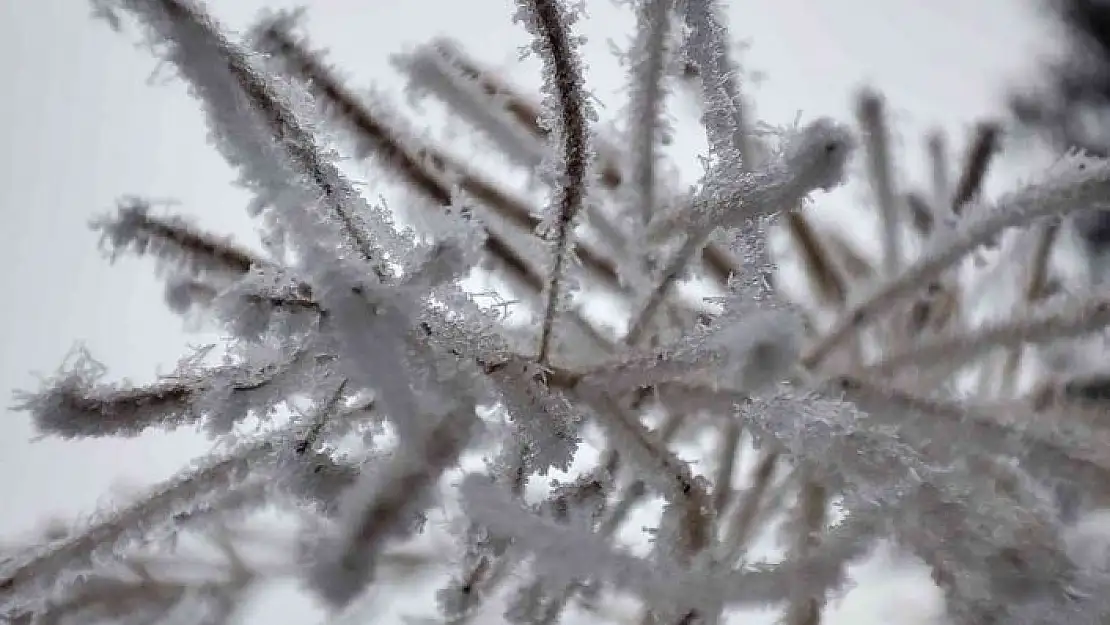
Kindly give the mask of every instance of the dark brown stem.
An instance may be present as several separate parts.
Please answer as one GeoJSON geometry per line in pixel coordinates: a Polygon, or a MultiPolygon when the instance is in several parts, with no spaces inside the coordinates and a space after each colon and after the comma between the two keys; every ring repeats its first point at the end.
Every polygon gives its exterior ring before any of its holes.
{"type": "Polygon", "coordinates": [[[549,359],[555,317],[561,296],[564,267],[567,262],[573,230],[572,225],[583,205],[586,192],[586,178],[589,162],[589,135],[585,112],[585,96],[582,89],[583,79],[564,21],[565,8],[556,0],[529,0],[535,31],[542,44],[545,65],[552,76],[557,97],[563,171],[559,177],[560,185],[555,191],[557,203],[553,235],[555,248],[554,261],[547,288],[547,299],[542,324],[537,360],[545,365],[549,359]]]}
{"type": "Polygon", "coordinates": [[[952,203],[953,212],[958,215],[962,213],[965,206],[979,195],[991,161],[997,150],[1002,129],[996,123],[984,122],[977,126],[975,135],[969,148],[962,173],[957,184],[952,203]]]}

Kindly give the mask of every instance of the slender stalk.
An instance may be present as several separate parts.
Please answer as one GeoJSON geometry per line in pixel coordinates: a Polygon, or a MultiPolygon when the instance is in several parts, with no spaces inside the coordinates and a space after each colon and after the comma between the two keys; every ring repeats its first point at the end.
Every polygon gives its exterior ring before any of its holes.
{"type": "Polygon", "coordinates": [[[527,25],[539,42],[558,119],[554,127],[558,129],[557,137],[562,171],[556,176],[560,183],[555,192],[553,222],[554,260],[545,290],[546,298],[541,325],[537,362],[546,364],[550,356],[555,317],[561,305],[563,278],[573,235],[572,225],[585,201],[590,152],[581,66],[568,31],[567,9],[557,0],[520,0],[527,25]]]}

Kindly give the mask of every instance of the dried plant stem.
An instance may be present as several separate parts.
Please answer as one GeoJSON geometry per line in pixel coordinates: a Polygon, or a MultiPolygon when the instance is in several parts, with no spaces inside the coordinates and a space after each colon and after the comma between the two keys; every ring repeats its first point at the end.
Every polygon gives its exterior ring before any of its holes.
{"type": "Polygon", "coordinates": [[[655,466],[643,480],[656,488],[667,498],[678,501],[694,501],[699,509],[709,509],[709,496],[689,472],[689,466],[675,456],[650,432],[643,425],[601,389],[592,388],[588,385],[578,385],[575,392],[591,404],[597,406],[601,425],[612,432],[614,439],[624,447],[624,453],[634,458],[640,466],[655,466]]]}
{"type": "Polygon", "coordinates": [[[718,21],[719,8],[715,0],[683,0],[683,15],[690,30],[688,50],[701,76],[702,96],[706,107],[703,120],[709,140],[710,152],[741,171],[749,171],[753,169],[748,133],[749,127],[744,104],[741,98],[736,70],[729,53],[729,43],[724,36],[725,30],[718,21]]]}
{"type": "MultiPolygon", "coordinates": [[[[464,576],[465,584],[479,599],[492,594],[500,583],[505,582],[514,560],[504,555],[496,560],[484,557],[464,576]]],[[[598,524],[597,535],[610,538],[625,521],[629,514],[648,492],[647,486],[641,479],[635,478],[618,494],[614,503],[607,507],[605,518],[598,524]]],[[[550,598],[545,615],[537,622],[551,624],[558,620],[567,602],[583,587],[578,582],[567,585],[558,595],[550,598]]],[[[668,446],[686,420],[685,415],[677,412],[669,412],[655,434],[663,446],[668,446]]],[[[615,450],[611,449],[605,454],[608,459],[598,465],[608,467],[614,462],[617,455],[615,450]]],[[[462,625],[477,613],[472,610],[467,617],[451,621],[455,625],[462,625]]]]}
{"type": "Polygon", "coordinates": [[[908,210],[910,220],[910,224],[916,234],[922,238],[927,240],[935,228],[937,219],[933,208],[926,199],[919,194],[914,192],[905,193],[904,201],[908,210]]]}
{"type": "Polygon", "coordinates": [[[781,456],[780,452],[769,450],[762,451],[752,473],[752,483],[743,491],[736,505],[736,516],[727,527],[725,535],[721,542],[721,555],[717,560],[727,566],[731,566],[740,556],[746,548],[757,526],[756,521],[781,456]]]}
{"type": "MultiPolygon", "coordinates": [[[[606,515],[597,527],[597,535],[604,537],[612,537],[628,517],[633,509],[648,493],[647,485],[641,479],[633,479],[633,481],[620,491],[614,504],[608,507],[606,515]]],[[[568,601],[583,587],[581,583],[574,583],[565,587],[562,592],[551,599],[546,613],[537,623],[537,625],[550,625],[557,621],[568,601]]],[[[684,413],[669,411],[656,433],[662,445],[669,445],[687,419],[684,413]]]]}
{"type": "MultiPolygon", "coordinates": [[[[458,45],[446,39],[439,39],[429,47],[429,51],[433,52],[453,69],[463,78],[475,84],[491,103],[498,102],[512,115],[513,119],[531,135],[542,140],[548,140],[550,130],[539,122],[543,118],[541,109],[494,74],[466,56],[458,45]]],[[[612,190],[620,186],[624,180],[620,166],[605,144],[598,144],[597,149],[599,181],[603,187],[612,190]]]]}
{"type": "Polygon", "coordinates": [[[869,176],[874,193],[880,218],[882,251],[882,267],[884,275],[888,277],[895,275],[901,266],[901,216],[895,192],[889,132],[885,118],[884,103],[876,93],[868,91],[860,96],[857,113],[865,137],[866,153],[869,176]]]}
{"type": "MultiPolygon", "coordinates": [[[[826,526],[826,507],[828,494],[818,480],[808,471],[804,471],[803,487],[799,496],[799,527],[793,548],[795,556],[806,559],[820,541],[826,526]]],[[[797,593],[791,599],[786,610],[785,623],[789,625],[817,625],[821,620],[821,613],[824,603],[823,596],[816,596],[805,593],[797,593]]]]}
{"type": "MultiPolygon", "coordinates": [[[[435,147],[402,140],[400,132],[375,115],[370,105],[346,88],[334,74],[306,48],[304,43],[293,38],[281,20],[263,23],[258,30],[258,38],[263,46],[271,48],[291,65],[294,72],[303,77],[317,96],[333,107],[335,111],[356,133],[362,148],[376,154],[383,165],[398,172],[412,188],[440,206],[447,207],[454,205],[452,183],[515,226],[524,234],[532,235],[541,222],[531,207],[469,169],[464,163],[435,147]]],[[[611,288],[619,288],[618,270],[613,261],[586,242],[580,241],[574,245],[574,252],[586,268],[600,275],[611,288]]]]}
{"type": "Polygon", "coordinates": [[[784,223],[792,241],[797,247],[807,279],[809,280],[811,289],[819,296],[821,305],[837,309],[843,308],[847,301],[847,284],[825,249],[823,244],[801,210],[786,212],[784,223]]]}
{"type": "Polygon", "coordinates": [[[283,436],[265,438],[207,465],[179,476],[152,494],[114,513],[105,519],[62,543],[8,570],[0,581],[0,595],[15,594],[37,580],[50,579],[73,567],[75,563],[88,562],[94,554],[112,550],[138,528],[161,526],[156,521],[160,518],[167,519],[187,511],[208,493],[232,488],[248,476],[252,466],[276,451],[283,436]]]}
{"type": "MultiPolygon", "coordinates": [[[[727,56],[728,46],[721,35],[722,30],[716,22],[716,5],[710,0],[685,0],[685,17],[691,29],[690,49],[701,74],[705,105],[705,121],[711,154],[735,166],[741,172],[751,172],[753,156],[748,136],[748,125],[736,81],[736,73],[727,56]]],[[[842,310],[848,300],[846,285],[809,229],[802,215],[788,206],[787,223],[802,252],[803,260],[820,288],[819,292],[842,310]]],[[[725,539],[732,554],[745,544],[764,492],[777,463],[777,454],[765,452],[757,469],[755,483],[740,502],[740,516],[731,527],[732,534],[725,539]]],[[[804,594],[795,594],[787,613],[787,622],[793,625],[815,625],[820,619],[821,605],[804,594]]],[[[659,291],[664,293],[678,276],[688,257],[697,252],[693,245],[702,246],[691,234],[664,275],[659,291]]],[[[807,482],[806,493],[822,493],[816,500],[808,500],[812,509],[806,519],[821,527],[806,527],[813,533],[824,529],[824,491],[817,482],[807,482]]],[[[653,299],[649,299],[648,303],[626,336],[626,341],[634,344],[637,329],[646,325],[651,316],[653,299]]],[[[722,497],[716,510],[721,514],[726,500],[722,497]]],[[[719,618],[719,609],[707,618],[719,618]]],[[[807,536],[798,539],[808,545],[807,536]]]]}
{"type": "MultiPolygon", "coordinates": [[[[811,289],[821,299],[820,304],[842,314],[848,302],[848,289],[847,278],[841,275],[839,268],[832,260],[823,243],[801,210],[787,212],[784,223],[791,240],[797,247],[805,274],[811,289]]],[[[865,357],[861,337],[856,337],[850,346],[853,360],[858,363],[862,363],[865,357]]]]}
{"type": "Polygon", "coordinates": [[[374,574],[383,543],[407,523],[414,512],[413,503],[421,501],[444,473],[456,464],[469,439],[468,433],[475,418],[468,410],[441,416],[440,422],[429,431],[411,453],[419,454],[414,459],[401,455],[382,469],[382,475],[373,476],[375,483],[355,487],[371,490],[367,499],[356,511],[345,536],[333,548],[333,552],[315,564],[312,581],[323,597],[336,605],[345,605],[365,587],[374,574]]]}
{"type": "MultiPolygon", "coordinates": [[[[353,187],[321,150],[314,136],[306,129],[263,76],[255,70],[241,48],[233,43],[219,31],[214,21],[197,6],[180,0],[158,0],[148,3],[137,0],[122,0],[126,6],[154,28],[167,28],[166,38],[179,44],[185,57],[215,55],[220,58],[236,93],[232,97],[238,96],[245,100],[256,124],[262,124],[271,141],[276,144],[289,160],[319,191],[322,205],[339,221],[342,233],[364,261],[370,265],[381,280],[388,281],[390,273],[367,232],[350,204],[359,198],[353,187]]],[[[178,64],[182,70],[196,70],[180,58],[178,64]]],[[[210,83],[210,76],[194,76],[199,83],[210,83]]],[[[370,211],[364,203],[360,208],[370,211]]],[[[383,220],[387,219],[384,213],[379,215],[383,220]]]]}
{"type": "Polygon", "coordinates": [[[738,420],[730,419],[725,422],[718,446],[716,479],[714,480],[713,501],[713,508],[720,516],[728,505],[733,492],[732,485],[732,476],[741,451],[740,445],[743,432],[743,428],[738,420]]]}
{"type": "Polygon", "coordinates": [[[808,369],[813,369],[855,333],[872,323],[899,301],[917,290],[921,284],[927,284],[968,254],[1007,228],[1024,226],[1044,217],[1080,210],[1093,204],[1102,205],[1100,190],[1107,184],[1102,173],[1089,176],[1081,172],[1072,180],[1060,180],[1056,188],[1039,188],[1006,198],[997,209],[972,218],[960,235],[952,237],[945,246],[927,255],[875,290],[870,297],[852,307],[823,338],[810,348],[802,358],[801,364],[808,369]],[[1061,193],[1069,193],[1073,196],[1066,204],[1054,201],[1061,193]],[[1089,199],[1090,203],[1075,200],[1077,194],[1089,199]]]}
{"type": "Polygon", "coordinates": [[[642,223],[647,225],[655,211],[657,178],[656,169],[658,133],[657,129],[662,108],[664,93],[664,74],[667,53],[666,44],[670,31],[673,0],[644,0],[637,9],[637,30],[640,40],[637,52],[642,57],[634,71],[634,77],[631,126],[635,131],[631,136],[630,163],[632,195],[633,201],[638,207],[642,223]]]}
{"type": "Polygon", "coordinates": [[[926,143],[926,148],[930,166],[931,180],[932,184],[931,193],[932,203],[939,209],[947,210],[953,197],[949,179],[949,167],[945,137],[941,131],[934,131],[927,136],[926,143]]]}
{"type": "MultiPolygon", "coordinates": [[[[1037,224],[1033,231],[1035,241],[1031,259],[1024,266],[1026,270],[1022,296],[1028,310],[1046,296],[1048,281],[1049,261],[1060,226],[1058,220],[1049,220],[1037,224]]],[[[1018,377],[1021,371],[1022,357],[1024,350],[1024,345],[1008,349],[1001,371],[1001,382],[1003,394],[1008,395],[1016,392],[1018,385],[1018,377]]]]}
{"type": "MultiPolygon", "coordinates": [[[[453,206],[454,200],[448,179],[457,180],[462,188],[496,212],[509,224],[530,236],[539,222],[532,214],[530,209],[472,173],[454,159],[427,146],[407,147],[401,143],[397,133],[376,117],[367,105],[343,87],[335,76],[286,31],[281,21],[265,23],[259,30],[259,39],[280,54],[312,84],[324,101],[332,103],[358,134],[363,145],[379,153],[379,161],[402,174],[412,187],[442,207],[453,206]]],[[[496,223],[487,221],[484,248],[528,291],[539,296],[550,283],[543,273],[496,223]]],[[[586,267],[604,278],[609,286],[619,286],[616,269],[612,262],[587,246],[578,245],[576,252],[586,267]]],[[[601,348],[606,349],[612,344],[576,311],[569,311],[567,315],[570,323],[601,348]]]]}
{"type": "MultiPolygon", "coordinates": [[[[321,434],[328,423],[329,418],[333,417],[338,411],[339,404],[342,399],[349,381],[344,378],[339,384],[327,403],[318,413],[295,446],[294,449],[297,455],[303,455],[308,451],[314,449],[321,434]]],[[[372,406],[372,402],[362,407],[364,411],[372,406]]]]}
{"type": "Polygon", "coordinates": [[[178,218],[151,216],[148,203],[137,198],[120,205],[117,217],[98,220],[92,225],[103,232],[104,237],[114,245],[113,255],[120,248],[130,243],[139,248],[140,253],[148,249],[149,243],[156,242],[163,246],[170,247],[186,256],[188,264],[200,268],[218,268],[233,275],[247,274],[253,267],[267,266],[271,264],[250,251],[232,244],[228,239],[194,229],[178,218]]]}
{"type": "Polygon", "coordinates": [[[868,408],[874,418],[905,420],[914,414],[935,420],[944,420],[949,425],[961,425],[968,441],[986,451],[1001,452],[1007,444],[1007,435],[1016,432],[1023,434],[1026,442],[1037,451],[1053,456],[1057,461],[1069,466],[1076,479],[1090,479],[1090,475],[1105,480],[1110,467],[1110,446],[1106,446],[1106,435],[1096,437],[1094,432],[1087,430],[1082,436],[1069,436],[1053,429],[1054,425],[1026,411],[1019,420],[1012,414],[1005,414],[942,400],[922,397],[904,390],[881,385],[865,378],[844,376],[837,380],[837,386],[857,405],[868,408]]]}
{"type": "Polygon", "coordinates": [[[1086,335],[1110,326],[1110,301],[1094,300],[1058,313],[1005,321],[984,326],[969,334],[946,337],[917,345],[901,352],[897,352],[885,357],[879,362],[866,368],[866,373],[878,375],[892,375],[900,369],[912,366],[924,369],[936,366],[943,366],[954,358],[962,362],[970,362],[982,354],[1001,348],[1011,350],[1019,348],[1026,343],[1036,343],[1086,335]]]}
{"type": "MultiPolygon", "coordinates": [[[[460,73],[460,77],[473,81],[486,96],[482,107],[504,106],[529,134],[539,140],[547,140],[548,132],[536,122],[541,118],[538,108],[529,103],[527,99],[472,61],[466,59],[454,44],[444,41],[440,41],[430,47],[429,52],[450,65],[460,73]]],[[[740,265],[721,244],[710,242],[701,249],[702,259],[712,278],[722,287],[726,285],[729,276],[739,274],[740,265]]],[[[627,249],[626,237],[599,210],[593,210],[593,204],[587,203],[589,222],[615,249],[627,249]]],[[[612,192],[621,186],[623,179],[618,167],[612,159],[608,158],[604,145],[598,145],[599,186],[612,192]]],[[[403,66],[413,74],[416,63],[411,61],[403,66]]],[[[446,88],[441,81],[435,84],[435,88],[446,88]]],[[[627,271],[632,267],[626,265],[621,268],[627,271]]]]}
{"type": "Polygon", "coordinates": [[[673,288],[686,269],[688,262],[704,244],[704,235],[692,233],[687,236],[682,246],[675,254],[665,267],[656,286],[652,290],[647,300],[641,309],[634,317],[624,338],[624,342],[631,346],[640,345],[647,337],[655,317],[673,288]]]}
{"type": "Polygon", "coordinates": [[[565,9],[558,0],[520,0],[530,26],[540,43],[544,62],[551,77],[558,117],[558,149],[562,171],[559,172],[553,225],[554,253],[553,266],[549,274],[537,356],[538,363],[546,364],[549,358],[555,318],[560,304],[562,281],[573,235],[573,222],[584,205],[590,154],[588,127],[584,108],[585,104],[580,66],[565,24],[565,9]]]}
{"type": "Polygon", "coordinates": [[[962,173],[957,183],[951,202],[953,212],[958,216],[962,214],[966,206],[980,194],[992,158],[997,152],[1001,129],[997,124],[989,122],[983,122],[976,127],[976,131],[967,153],[962,173]]]}

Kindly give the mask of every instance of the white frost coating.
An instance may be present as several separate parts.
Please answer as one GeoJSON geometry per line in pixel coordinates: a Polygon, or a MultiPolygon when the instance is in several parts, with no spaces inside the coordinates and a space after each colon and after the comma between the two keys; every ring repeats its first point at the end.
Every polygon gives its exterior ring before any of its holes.
{"type": "Polygon", "coordinates": [[[402,429],[417,424],[419,411],[409,380],[404,341],[414,312],[412,301],[391,295],[392,290],[377,284],[374,275],[367,276],[367,265],[381,265],[377,250],[367,249],[361,236],[373,233],[375,242],[400,249],[405,245],[390,229],[390,220],[383,209],[368,206],[312,139],[295,114],[259,74],[248,65],[245,57],[199,18],[195,21],[162,15],[158,3],[137,2],[131,8],[148,19],[178,46],[167,53],[205,100],[216,135],[232,161],[240,164],[244,176],[254,187],[268,190],[274,205],[273,216],[281,222],[295,245],[315,297],[334,317],[328,327],[344,357],[340,359],[343,369],[357,388],[377,388],[383,407],[402,429]],[[373,218],[374,231],[365,232],[347,219],[355,214],[373,218]],[[337,259],[336,249],[354,249],[337,259]],[[251,111],[266,111],[269,116],[253,115],[251,111]]]}
{"type": "Polygon", "coordinates": [[[568,584],[583,577],[601,575],[625,588],[642,592],[660,606],[684,605],[691,608],[711,601],[712,595],[706,596],[708,589],[675,582],[684,576],[682,572],[613,549],[607,539],[578,528],[553,523],[523,510],[485,477],[470,473],[459,486],[462,503],[469,516],[495,534],[516,539],[528,550],[542,557],[536,561],[545,576],[555,583],[568,584]]]}
{"type": "Polygon", "coordinates": [[[278,95],[304,93],[293,88],[277,89],[277,83],[254,70],[244,53],[223,37],[209,20],[190,5],[170,0],[147,2],[127,0],[122,4],[142,19],[152,31],[169,43],[163,56],[177,67],[206,107],[214,141],[230,162],[238,166],[245,186],[261,194],[274,207],[269,216],[278,221],[280,231],[291,237],[303,266],[319,270],[334,265],[336,244],[349,248],[353,246],[364,262],[380,263],[362,237],[371,237],[373,241],[387,247],[402,244],[391,228],[389,213],[365,202],[331,162],[331,155],[320,149],[292,106],[296,103],[278,95]],[[361,216],[357,224],[351,222],[355,215],[361,216]],[[374,230],[360,231],[370,225],[374,230]]]}
{"type": "Polygon", "coordinates": [[[713,0],[690,0],[682,4],[685,21],[690,30],[687,49],[701,74],[702,97],[705,109],[702,118],[709,145],[709,155],[716,161],[713,165],[735,171],[751,170],[753,165],[742,160],[750,157],[747,133],[751,131],[751,123],[746,119],[744,105],[737,85],[738,77],[735,68],[730,62],[728,33],[719,20],[717,3],[713,0]]]}
{"type": "Polygon", "coordinates": [[[44,384],[43,389],[35,393],[17,393],[18,408],[29,411],[40,431],[65,438],[117,436],[136,436],[152,428],[174,429],[199,423],[211,434],[224,434],[249,415],[265,419],[286,399],[291,389],[300,388],[306,380],[303,362],[281,360],[263,364],[260,360],[205,369],[197,363],[206,354],[203,349],[196,357],[184,359],[175,373],[147,386],[102,383],[103,367],[83,351],[77,352],[70,365],[44,384]]]}
{"type": "Polygon", "coordinates": [[[712,380],[715,386],[741,392],[757,393],[787,379],[801,351],[804,337],[802,325],[796,316],[784,311],[756,311],[720,320],[707,335],[683,340],[667,345],[647,354],[638,354],[590,369],[581,376],[581,383],[613,394],[682,379],[712,380]]]}
{"type": "Polygon", "coordinates": [[[380,467],[365,467],[356,484],[350,488],[341,506],[337,536],[328,538],[309,575],[311,583],[324,598],[337,606],[346,605],[366,587],[375,574],[376,562],[382,551],[382,543],[387,539],[406,536],[421,524],[420,513],[433,503],[434,488],[445,471],[457,463],[460,454],[467,445],[475,423],[474,406],[461,403],[456,412],[445,415],[418,440],[408,440],[405,447],[398,448],[386,464],[380,467]]]}
{"type": "Polygon", "coordinates": [[[519,358],[513,358],[490,377],[501,387],[501,400],[509,412],[518,442],[528,448],[521,460],[527,471],[546,476],[551,469],[568,470],[579,445],[579,429],[583,419],[563,395],[544,387],[541,382],[543,374],[542,369],[533,362],[519,358]]]}
{"type": "Polygon", "coordinates": [[[793,210],[814,190],[831,190],[843,182],[847,164],[855,144],[847,128],[824,117],[808,124],[788,145],[781,159],[765,169],[749,175],[740,175],[734,182],[722,181],[719,187],[712,184],[707,187],[704,200],[695,203],[694,224],[702,228],[719,227],[740,227],[750,219],[773,215],[781,211],[793,210]]]}
{"type": "Polygon", "coordinates": [[[127,198],[120,201],[115,215],[102,217],[93,221],[91,227],[101,233],[101,243],[112,262],[128,251],[140,256],[149,255],[157,258],[159,268],[170,272],[225,279],[235,278],[255,264],[265,264],[263,260],[234,244],[230,237],[216,237],[200,231],[189,221],[179,216],[156,216],[151,214],[151,202],[138,198],[127,198]]]}
{"type": "Polygon", "coordinates": [[[703,239],[717,228],[739,228],[751,220],[774,215],[782,211],[794,210],[815,189],[829,191],[843,183],[847,165],[856,144],[848,128],[827,118],[821,118],[804,127],[788,144],[780,157],[768,166],[753,173],[741,173],[725,170],[714,170],[708,174],[705,185],[696,195],[688,212],[661,216],[652,222],[649,237],[660,241],[677,228],[687,231],[689,239],[703,239]]]}
{"type": "Polygon", "coordinates": [[[566,584],[579,579],[600,576],[624,589],[641,593],[649,604],[663,609],[688,611],[719,604],[731,604],[760,606],[784,599],[794,584],[822,588],[839,575],[840,563],[859,552],[860,541],[850,536],[845,540],[830,541],[830,548],[817,553],[814,558],[805,562],[780,565],[758,565],[725,572],[683,569],[668,563],[640,558],[614,547],[608,538],[582,528],[551,522],[523,509],[485,476],[469,473],[458,487],[466,515],[485,526],[492,534],[514,539],[515,544],[537,556],[533,564],[540,568],[544,577],[557,584],[566,584]]]}
{"type": "Polygon", "coordinates": [[[472,260],[476,255],[465,242],[450,238],[445,238],[431,247],[411,274],[405,277],[404,282],[405,288],[420,293],[447,284],[455,282],[462,278],[466,271],[476,263],[472,260]]]}
{"type": "Polygon", "coordinates": [[[788,378],[802,348],[804,336],[803,329],[798,319],[784,311],[758,311],[743,316],[737,320],[724,323],[708,338],[706,347],[722,352],[722,363],[716,373],[718,378],[728,382],[732,388],[750,393],[761,392],[788,378]]]}
{"type": "Polygon", "coordinates": [[[637,9],[637,36],[628,60],[632,63],[631,72],[628,141],[630,145],[628,168],[631,180],[626,194],[631,205],[629,215],[647,224],[655,212],[658,178],[655,171],[659,165],[657,150],[663,136],[673,134],[674,128],[662,114],[664,101],[668,91],[664,77],[669,51],[667,46],[672,30],[672,0],[641,0],[637,9]]]}
{"type": "Polygon", "coordinates": [[[225,456],[215,458],[193,470],[184,472],[136,503],[113,512],[83,531],[0,568],[0,582],[4,589],[4,608],[27,606],[33,610],[39,608],[81,571],[92,567],[98,560],[111,558],[122,545],[141,540],[153,543],[172,537],[176,530],[173,521],[204,508],[207,501],[224,496],[243,485],[252,468],[260,468],[260,462],[273,457],[277,437],[252,442],[237,449],[225,456]]]}
{"type": "Polygon", "coordinates": [[[1010,228],[1025,227],[1040,219],[1068,215],[1085,209],[1110,206],[1110,163],[1082,156],[1070,156],[1060,161],[1043,183],[1029,184],[1018,190],[1007,194],[989,205],[968,208],[969,216],[960,229],[952,231],[893,279],[874,286],[871,295],[845,314],[831,330],[803,356],[803,363],[809,368],[821,364],[826,357],[863,326],[902,298],[913,295],[925,284],[962,260],[975,250],[1010,228]]]}
{"type": "Polygon", "coordinates": [[[657,234],[665,229],[681,228],[687,238],[661,273],[659,284],[650,294],[638,316],[634,317],[626,337],[627,344],[635,345],[642,340],[657,311],[691,260],[717,228],[743,228],[754,220],[795,209],[816,189],[830,190],[842,182],[853,145],[851,135],[845,127],[822,117],[810,124],[789,145],[782,158],[761,171],[753,174],[740,174],[737,180],[727,179],[732,172],[724,171],[710,172],[688,211],[654,220],[649,229],[657,234]]]}

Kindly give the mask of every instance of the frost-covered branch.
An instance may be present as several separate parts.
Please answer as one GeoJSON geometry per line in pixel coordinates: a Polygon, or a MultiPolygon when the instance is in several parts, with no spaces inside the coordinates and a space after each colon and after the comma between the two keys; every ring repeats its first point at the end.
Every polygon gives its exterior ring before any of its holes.
{"type": "Polygon", "coordinates": [[[803,359],[804,366],[813,367],[821,363],[829,354],[855,332],[871,323],[885,312],[895,302],[913,292],[970,253],[1007,229],[1026,226],[1040,219],[1057,215],[1064,215],[1102,205],[1107,191],[1110,187],[1110,166],[1077,156],[1062,163],[1056,176],[1042,184],[1032,185],[1003,197],[992,207],[985,206],[972,214],[960,233],[952,233],[943,246],[925,256],[880,287],[865,300],[853,307],[821,341],[812,347],[803,359]]]}
{"type": "Polygon", "coordinates": [[[148,429],[157,427],[171,429],[202,422],[211,433],[223,433],[248,416],[267,417],[287,398],[290,390],[299,387],[308,371],[307,357],[299,355],[290,361],[258,365],[254,363],[203,369],[186,360],[182,371],[154,384],[140,387],[100,383],[105,370],[85,352],[80,352],[67,370],[61,372],[38,393],[17,393],[17,408],[29,412],[41,432],[65,438],[136,436],[148,429]]]}
{"type": "Polygon", "coordinates": [[[564,275],[573,234],[573,222],[583,207],[587,192],[587,182],[591,153],[587,118],[591,114],[583,87],[583,71],[570,30],[576,15],[558,0],[520,0],[515,19],[522,22],[534,37],[533,49],[539,54],[545,66],[545,125],[550,133],[552,143],[557,146],[557,159],[550,165],[554,191],[551,212],[547,219],[550,223],[550,234],[554,243],[554,259],[545,291],[546,295],[537,359],[542,365],[548,361],[555,316],[561,306],[564,275]]]}

